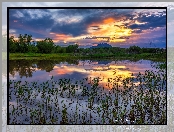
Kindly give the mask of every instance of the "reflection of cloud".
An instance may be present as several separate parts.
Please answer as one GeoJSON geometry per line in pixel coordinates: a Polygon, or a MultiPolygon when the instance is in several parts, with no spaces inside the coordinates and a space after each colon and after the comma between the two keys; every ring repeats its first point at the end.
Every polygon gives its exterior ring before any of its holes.
{"type": "MultiPolygon", "coordinates": [[[[77,66],[67,65],[60,65],[54,66],[54,70],[49,73],[51,75],[55,76],[73,74],[76,72],[79,73],[83,73],[86,77],[90,77],[94,78],[98,77],[102,78],[102,80],[99,84],[106,88],[108,87],[104,86],[108,83],[108,78],[113,78],[113,80],[115,76],[121,76],[122,78],[123,79],[129,77],[131,77],[131,71],[127,70],[129,69],[124,69],[127,67],[123,65],[117,65],[112,64],[114,62],[111,62],[111,65],[110,64],[106,65],[102,64],[93,63],[86,61],[80,61],[81,64],[77,66]],[[114,69],[116,69],[116,73],[114,74],[113,68],[114,69]]],[[[76,77],[77,79],[77,76],[76,77]]]]}
{"type": "Polygon", "coordinates": [[[54,68],[54,70],[49,73],[54,76],[57,75],[73,74],[71,73],[75,72],[84,72],[86,71],[82,68],[84,67],[70,66],[72,65],[66,66],[62,66],[64,65],[60,66],[54,66],[53,70],[54,68]]]}
{"type": "Polygon", "coordinates": [[[120,68],[125,68],[125,66],[121,66],[115,65],[111,64],[113,65],[109,65],[109,68],[113,69],[120,68]]]}
{"type": "MultiPolygon", "coordinates": [[[[122,61],[110,61],[105,64],[105,62],[101,63],[100,61],[91,61],[88,60],[84,61],[79,61],[79,64],[77,65],[73,65],[66,63],[61,63],[54,66],[52,71],[49,72],[41,71],[38,69],[34,70],[37,71],[33,73],[33,77],[31,78],[27,78],[23,77],[21,81],[26,80],[30,82],[39,80],[42,81],[48,80],[53,76],[57,78],[73,78],[77,80],[88,77],[89,79],[90,77],[94,78],[98,77],[102,79],[102,80],[100,83],[102,87],[108,88],[109,87],[105,85],[108,83],[108,78],[112,78],[113,79],[116,77],[121,77],[121,79],[124,79],[132,76],[132,72],[135,75],[140,72],[140,73],[144,73],[145,70],[153,70],[153,69],[150,64],[151,64],[150,61],[146,61],[144,60],[136,62],[122,61]]],[[[16,80],[19,79],[18,74],[15,75],[16,80]]],[[[12,78],[13,77],[9,78],[12,79],[12,78]]]]}

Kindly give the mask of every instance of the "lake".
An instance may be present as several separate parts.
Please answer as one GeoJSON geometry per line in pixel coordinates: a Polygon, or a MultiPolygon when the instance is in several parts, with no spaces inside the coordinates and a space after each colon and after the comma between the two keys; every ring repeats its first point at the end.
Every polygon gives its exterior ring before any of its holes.
{"type": "MultiPolygon", "coordinates": [[[[162,73],[159,76],[160,70],[155,67],[162,63],[158,62],[154,62],[149,60],[129,61],[131,60],[79,60],[71,61],[39,60],[41,61],[35,60],[31,61],[27,60],[11,60],[9,63],[9,79],[12,81],[21,81],[20,85],[22,89],[20,90],[14,88],[16,84],[11,83],[9,91],[10,95],[10,112],[11,114],[10,123],[19,123],[30,124],[32,119],[32,123],[39,123],[45,114],[44,122],[55,124],[73,123],[76,124],[107,124],[111,123],[111,119],[119,124],[132,123],[131,119],[127,114],[123,120],[119,120],[119,117],[116,118],[113,111],[116,107],[122,111],[127,111],[129,112],[139,95],[134,91],[143,86],[145,96],[148,97],[147,92],[148,88],[152,86],[158,86],[157,88],[160,96],[164,97],[165,93],[161,90],[166,90],[166,82],[162,73]],[[105,109],[107,108],[102,106],[106,103],[108,105],[107,110],[107,118],[103,120],[104,117],[99,109],[105,109]],[[141,82],[142,74],[147,73],[148,78],[141,82]],[[156,80],[152,80],[150,83],[146,81],[150,79],[151,76],[159,78],[156,80]],[[120,93],[115,91],[113,87],[117,87],[117,90],[121,90],[120,93]],[[124,93],[125,88],[129,88],[129,92],[124,93]],[[127,78],[133,78],[133,81],[128,80],[126,81],[127,78]],[[40,112],[40,118],[37,117],[38,111],[40,112]],[[151,70],[156,73],[152,75],[151,70]],[[57,118],[53,121],[51,117],[57,118]],[[125,100],[127,104],[124,106],[125,100]],[[134,90],[130,89],[134,87],[134,90]],[[14,114],[16,111],[18,114],[14,114]],[[33,114],[31,118],[31,113],[33,114]],[[117,102],[113,101],[117,100],[117,102]]],[[[149,115],[147,113],[144,119],[147,123],[152,123],[154,120],[148,120],[149,115]]],[[[161,120],[162,117],[158,118],[165,110],[165,106],[158,114],[157,119],[161,120]]],[[[163,98],[161,102],[166,101],[163,98]]],[[[137,122],[140,117],[137,116],[137,122]]]]}
{"type": "Polygon", "coordinates": [[[92,77],[92,78],[96,77],[100,77],[105,79],[110,78],[114,78],[114,77],[119,75],[123,77],[130,77],[132,73],[135,75],[139,73],[144,73],[146,69],[147,70],[157,70],[156,68],[151,66],[157,64],[157,61],[156,63],[152,61],[148,60],[141,60],[134,62],[135,61],[126,60],[122,61],[104,60],[78,60],[73,62],[63,61],[65,62],[57,61],[45,60],[37,61],[16,60],[10,61],[9,62],[9,76],[11,80],[20,80],[24,81],[27,80],[28,82],[35,81],[44,81],[49,80],[53,75],[55,80],[56,79],[65,78],[70,78],[74,80],[78,80],[81,78],[92,77]]]}

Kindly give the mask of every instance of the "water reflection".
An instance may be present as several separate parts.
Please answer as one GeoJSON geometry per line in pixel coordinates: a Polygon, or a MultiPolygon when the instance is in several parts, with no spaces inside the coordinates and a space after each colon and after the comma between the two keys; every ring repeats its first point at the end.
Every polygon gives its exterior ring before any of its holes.
{"type": "MultiPolygon", "coordinates": [[[[27,82],[36,81],[45,81],[51,78],[51,76],[54,76],[54,79],[59,80],[57,79],[64,78],[69,78],[74,80],[78,80],[87,77],[95,78],[99,76],[103,84],[107,83],[108,82],[108,78],[114,78],[120,76],[124,79],[132,76],[132,72],[134,76],[140,72],[144,73],[145,70],[156,70],[150,65],[155,62],[153,62],[148,60],[142,60],[134,62],[132,61],[126,60],[122,61],[106,60],[79,60],[71,62],[67,61],[61,62],[62,61],[48,60],[38,60],[40,61],[32,60],[33,61],[25,60],[13,60],[9,61],[9,71],[10,79],[13,80],[27,80],[27,82]]],[[[105,86],[107,85],[102,85],[105,86]]]]}
{"type": "MultiPolygon", "coordinates": [[[[27,77],[25,78],[30,77],[30,78],[33,77],[33,72],[35,72],[41,70],[46,71],[44,72],[49,72],[53,70],[54,66],[58,63],[58,64],[62,62],[58,61],[52,60],[10,60],[9,63],[9,72],[10,74],[13,78],[17,76],[17,74],[19,74],[20,78],[27,77]]],[[[77,64],[77,61],[72,61],[74,62],[69,62],[72,63],[77,64]]]]}
{"type": "MultiPolygon", "coordinates": [[[[9,112],[11,117],[10,122],[11,124],[14,120],[18,123],[22,122],[28,124],[29,124],[32,118],[35,122],[39,123],[41,118],[45,116],[46,122],[49,122],[52,117],[56,119],[55,123],[60,124],[63,119],[63,111],[68,113],[69,124],[73,123],[71,119],[75,119],[74,116],[78,110],[79,118],[76,122],[76,124],[82,124],[83,120],[82,115],[88,121],[93,124],[98,123],[102,123],[103,116],[102,118],[103,111],[98,112],[98,109],[110,111],[116,108],[120,111],[123,111],[124,106],[129,111],[132,107],[133,104],[137,105],[136,99],[139,99],[140,94],[136,91],[142,86],[148,91],[149,86],[154,85],[154,81],[148,81],[142,85],[138,85],[141,77],[136,78],[132,82],[137,85],[132,87],[133,89],[126,92],[122,90],[126,87],[125,86],[131,88],[131,82],[124,86],[118,88],[122,92],[118,92],[113,82],[115,78],[118,79],[124,79],[128,77],[135,76],[140,72],[144,73],[145,70],[158,70],[150,65],[155,63],[147,60],[141,60],[136,62],[128,61],[129,60],[121,61],[108,60],[106,64],[105,60],[103,64],[102,61],[94,60],[78,60],[74,63],[66,61],[29,61],[25,62],[24,60],[22,61],[10,61],[10,79],[21,80],[20,86],[24,86],[23,88],[21,87],[16,88],[13,83],[10,85],[9,92],[9,112]],[[97,77],[101,78],[100,79],[99,85],[94,85],[97,79],[92,79],[97,77]],[[14,112],[15,109],[17,114],[23,110],[24,114],[15,115],[14,112]],[[32,115],[34,111],[38,112],[36,118],[32,115]],[[96,121],[91,119],[90,117],[95,117],[96,121]],[[54,76],[53,80],[49,79],[54,76]],[[39,80],[40,84],[35,81],[39,80]],[[66,105],[67,109],[64,109],[66,105]],[[127,105],[125,106],[125,102],[127,105]]],[[[163,84],[161,84],[157,76],[155,83],[155,87],[157,86],[157,89],[161,89],[161,87],[166,87],[166,83],[163,83],[165,77],[161,78],[163,84]]],[[[114,121],[117,119],[114,115],[114,111],[112,111],[110,115],[114,121]]],[[[147,94],[146,98],[142,98],[149,101],[151,94],[147,94]]],[[[110,124],[110,120],[106,120],[106,124],[110,124]]],[[[116,81],[118,85],[120,85],[117,79],[116,81]]],[[[124,81],[120,82],[123,86],[124,81]]],[[[146,76],[146,80],[150,78],[146,76]]],[[[144,113],[148,115],[148,111],[144,113]]],[[[149,106],[148,101],[146,106],[149,106]]],[[[143,109],[144,112],[147,108],[143,109]]],[[[163,112],[165,109],[163,106],[163,112]]],[[[159,117],[153,117],[156,119],[159,117]]],[[[108,117],[107,113],[104,112],[108,117]]],[[[144,101],[140,99],[139,101],[144,101]]],[[[162,99],[165,101],[165,98],[162,99]]]]}

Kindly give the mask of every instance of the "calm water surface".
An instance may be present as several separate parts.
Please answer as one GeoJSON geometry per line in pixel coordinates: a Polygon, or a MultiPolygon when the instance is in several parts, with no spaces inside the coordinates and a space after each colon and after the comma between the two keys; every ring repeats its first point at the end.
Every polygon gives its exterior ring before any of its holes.
{"type": "MultiPolygon", "coordinates": [[[[86,111],[86,119],[90,121],[90,116],[95,117],[96,120],[92,120],[91,124],[95,124],[96,122],[101,123],[103,118],[96,113],[98,107],[101,107],[101,102],[104,98],[104,101],[108,95],[114,100],[118,99],[118,105],[122,106],[122,102],[126,96],[119,95],[116,99],[115,93],[111,93],[110,90],[111,86],[107,85],[108,81],[108,78],[114,78],[119,76],[123,78],[131,77],[133,72],[133,76],[136,76],[139,72],[144,74],[145,70],[150,70],[157,71],[157,69],[151,65],[155,65],[158,63],[148,60],[131,61],[129,60],[120,61],[108,60],[92,60],[62,61],[58,61],[46,60],[36,61],[14,60],[9,62],[9,76],[10,80],[14,80],[17,81],[21,80],[24,85],[26,80],[29,84],[35,82],[40,83],[45,82],[49,80],[53,77],[54,82],[60,79],[65,78],[72,80],[70,81],[75,84],[75,82],[81,80],[85,78],[94,78],[98,77],[102,80],[99,85],[101,87],[97,89],[98,97],[94,100],[93,109],[88,108],[89,102],[89,96],[82,96],[82,89],[84,88],[78,87],[76,90],[76,95],[78,96],[72,97],[74,96],[67,97],[66,94],[68,91],[63,94],[63,97],[59,95],[53,95],[48,92],[45,98],[42,98],[42,90],[44,89],[38,87],[36,91],[33,87],[29,98],[27,92],[23,98],[28,98],[33,103],[26,103],[25,100],[17,98],[17,95],[15,95],[15,90],[12,85],[10,88],[9,93],[11,93],[11,97],[9,101],[10,105],[10,114],[16,108],[20,106],[21,108],[16,112],[18,113],[23,111],[25,113],[17,115],[19,116],[14,115],[9,119],[11,124],[15,119],[18,124],[22,122],[25,124],[29,124],[31,120],[31,111],[37,110],[37,112],[40,108],[38,104],[45,104],[46,98],[49,96],[51,100],[49,103],[49,107],[51,107],[56,119],[58,119],[55,124],[60,124],[62,117],[63,103],[68,106],[67,111],[71,119],[78,107],[79,111],[79,115],[83,115],[86,111]],[[56,108],[58,104],[60,109],[56,108]]],[[[47,107],[44,107],[41,111],[47,116],[48,123],[50,119],[49,117],[50,113],[47,113],[47,107]]],[[[78,86],[86,85],[88,88],[88,92],[92,91],[92,87],[88,84],[88,80],[87,82],[78,86]]],[[[81,124],[82,119],[77,120],[77,124],[81,124]]],[[[113,109],[114,106],[110,105],[109,109],[113,109]]],[[[129,110],[131,103],[127,107],[129,110]]],[[[133,83],[138,84],[136,81],[133,83]]],[[[70,119],[68,123],[71,123],[70,119]]],[[[109,116],[113,116],[112,114],[109,116]]],[[[108,123],[108,121],[105,122],[108,123]]]]}
{"type": "Polygon", "coordinates": [[[10,80],[20,80],[29,82],[36,81],[40,81],[40,82],[49,80],[53,75],[55,80],[62,78],[69,78],[74,80],[78,80],[83,78],[90,77],[92,78],[99,77],[103,79],[103,81],[106,81],[108,77],[109,78],[113,78],[116,76],[129,77],[133,74],[135,75],[139,73],[144,73],[146,69],[147,70],[158,70],[153,67],[152,68],[152,64],[155,64],[155,62],[148,60],[140,60],[135,62],[127,60],[122,61],[104,60],[79,60],[71,62],[63,61],[65,62],[47,60],[35,61],[15,60],[17,61],[10,61],[9,64],[9,76],[10,80]]]}

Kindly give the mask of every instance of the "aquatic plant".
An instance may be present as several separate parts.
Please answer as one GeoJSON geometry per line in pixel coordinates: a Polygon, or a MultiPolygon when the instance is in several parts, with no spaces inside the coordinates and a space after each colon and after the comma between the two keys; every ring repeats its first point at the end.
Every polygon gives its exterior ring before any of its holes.
{"type": "Polygon", "coordinates": [[[73,82],[73,80],[66,78],[55,80],[54,77],[47,81],[42,83],[34,82],[30,83],[26,82],[10,80],[9,83],[9,124],[166,124],[166,70],[162,67],[158,66],[159,69],[155,71],[146,70],[145,73],[139,73],[130,77],[124,78],[120,76],[115,76],[115,78],[108,78],[107,86],[103,87],[102,83],[102,79],[98,77],[96,78],[84,78],[80,80],[73,82]]]}

